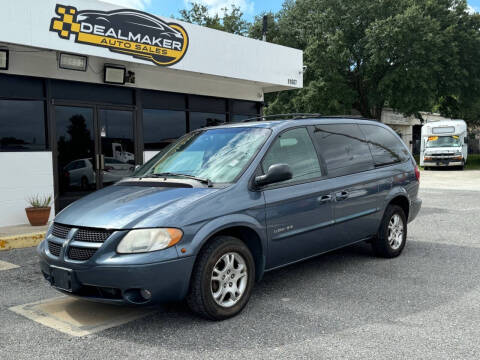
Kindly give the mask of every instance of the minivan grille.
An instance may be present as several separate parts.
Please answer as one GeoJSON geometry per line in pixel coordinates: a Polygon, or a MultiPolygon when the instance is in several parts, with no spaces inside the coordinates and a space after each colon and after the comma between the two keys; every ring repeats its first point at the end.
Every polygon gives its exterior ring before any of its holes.
{"type": "Polygon", "coordinates": [[[67,236],[72,227],[67,226],[54,223],[53,226],[52,231],[52,235],[58,238],[65,239],[67,236]]]}
{"type": "MultiPolygon", "coordinates": [[[[113,232],[113,230],[85,228],[78,228],[72,240],[75,241],[95,243],[102,243],[106,241],[113,232]]],[[[98,248],[99,247],[89,248],[74,246],[69,246],[68,248],[67,257],[72,260],[83,261],[89,260],[94,255],[98,248]]],[[[61,239],[66,239],[70,231],[74,226],[65,225],[54,223],[52,230],[52,235],[61,239]]],[[[48,243],[50,253],[55,256],[59,256],[62,245],[59,245],[50,241],[48,243]]]]}
{"type": "MultiPolygon", "coordinates": [[[[78,241],[91,242],[105,242],[108,237],[113,233],[113,231],[100,229],[79,228],[74,237],[74,240],[78,241]]],[[[54,223],[52,230],[52,235],[58,238],[62,239],[66,239],[69,232],[73,227],[54,223]]]]}
{"type": "Polygon", "coordinates": [[[108,237],[112,234],[112,231],[104,230],[98,230],[86,229],[81,228],[77,232],[74,237],[74,240],[78,241],[91,242],[100,242],[102,243],[106,241],[108,237]]]}
{"type": "Polygon", "coordinates": [[[85,261],[89,259],[94,255],[97,250],[98,249],[92,248],[87,248],[73,247],[74,246],[70,247],[68,253],[68,257],[73,260],[81,261],[85,261]]]}
{"type": "Polygon", "coordinates": [[[60,254],[61,249],[62,245],[49,241],[48,243],[48,247],[51,254],[58,257],[60,254]]]}

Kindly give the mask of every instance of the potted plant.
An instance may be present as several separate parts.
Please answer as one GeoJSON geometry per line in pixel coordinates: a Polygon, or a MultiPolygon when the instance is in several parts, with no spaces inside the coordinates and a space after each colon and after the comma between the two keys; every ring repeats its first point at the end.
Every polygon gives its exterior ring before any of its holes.
{"type": "Polygon", "coordinates": [[[26,214],[29,221],[32,226],[39,226],[46,225],[48,221],[50,215],[51,207],[50,208],[51,200],[51,196],[34,195],[27,199],[31,207],[26,208],[26,214]]]}

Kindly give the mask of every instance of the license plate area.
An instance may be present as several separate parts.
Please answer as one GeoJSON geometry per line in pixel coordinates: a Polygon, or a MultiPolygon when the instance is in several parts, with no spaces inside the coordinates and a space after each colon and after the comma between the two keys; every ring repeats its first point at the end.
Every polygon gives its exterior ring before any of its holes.
{"type": "Polygon", "coordinates": [[[50,266],[50,281],[52,286],[61,290],[69,292],[72,292],[73,270],[54,266],[50,266]]]}

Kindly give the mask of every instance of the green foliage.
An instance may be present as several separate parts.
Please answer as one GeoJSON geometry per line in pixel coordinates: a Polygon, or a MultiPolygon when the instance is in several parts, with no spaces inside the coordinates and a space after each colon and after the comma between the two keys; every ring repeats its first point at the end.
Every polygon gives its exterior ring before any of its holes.
{"type": "Polygon", "coordinates": [[[180,11],[180,20],[199,25],[239,35],[246,35],[250,25],[247,21],[243,19],[243,13],[239,8],[232,4],[230,9],[227,7],[221,9],[222,13],[221,15],[217,14],[211,15],[208,11],[208,7],[202,4],[192,2],[189,9],[184,9],[180,11]]]}
{"type": "Polygon", "coordinates": [[[51,205],[52,199],[51,195],[45,196],[47,195],[40,195],[36,195],[30,196],[27,200],[30,205],[34,208],[47,208],[51,205]]]}
{"type": "MultiPolygon", "coordinates": [[[[267,113],[286,112],[318,112],[326,114],[346,114],[353,110],[367,117],[380,118],[382,107],[389,106],[407,115],[438,108],[444,114],[455,112],[460,117],[471,121],[479,118],[480,68],[476,63],[480,55],[479,15],[468,14],[465,0],[289,0],[278,14],[268,14],[272,32],[269,37],[269,41],[304,50],[304,60],[307,70],[304,76],[304,88],[300,90],[275,94],[267,96],[267,113]]],[[[258,16],[250,31],[250,36],[260,38],[262,17],[258,16]]]]}
{"type": "Polygon", "coordinates": [[[438,111],[445,116],[464,119],[471,124],[480,124],[480,41],[480,14],[469,14],[465,0],[286,0],[278,13],[271,12],[259,14],[251,25],[246,22],[240,9],[232,5],[231,11],[226,7],[221,15],[210,15],[206,6],[192,2],[189,9],[181,11],[181,20],[258,39],[262,38],[263,15],[267,15],[268,24],[267,41],[303,50],[306,69],[304,76],[304,88],[299,90],[266,94],[266,113],[309,112],[327,114],[342,114],[359,113],[366,117],[380,119],[382,108],[387,106],[407,115],[417,114],[421,111],[438,111]]]}

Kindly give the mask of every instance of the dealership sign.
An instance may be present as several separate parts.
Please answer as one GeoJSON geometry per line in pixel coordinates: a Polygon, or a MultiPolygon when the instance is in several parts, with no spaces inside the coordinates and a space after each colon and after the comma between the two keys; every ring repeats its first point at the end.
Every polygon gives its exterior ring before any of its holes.
{"type": "Polygon", "coordinates": [[[175,23],[167,23],[152,15],[139,11],[124,9],[108,11],[83,10],[79,11],[74,7],[57,4],[55,11],[58,16],[51,19],[50,31],[58,33],[59,38],[67,40],[73,35],[75,42],[83,44],[108,48],[110,51],[130,55],[137,58],[148,60],[160,66],[170,66],[180,61],[186,53],[189,43],[188,35],[183,27],[175,23]]]}

